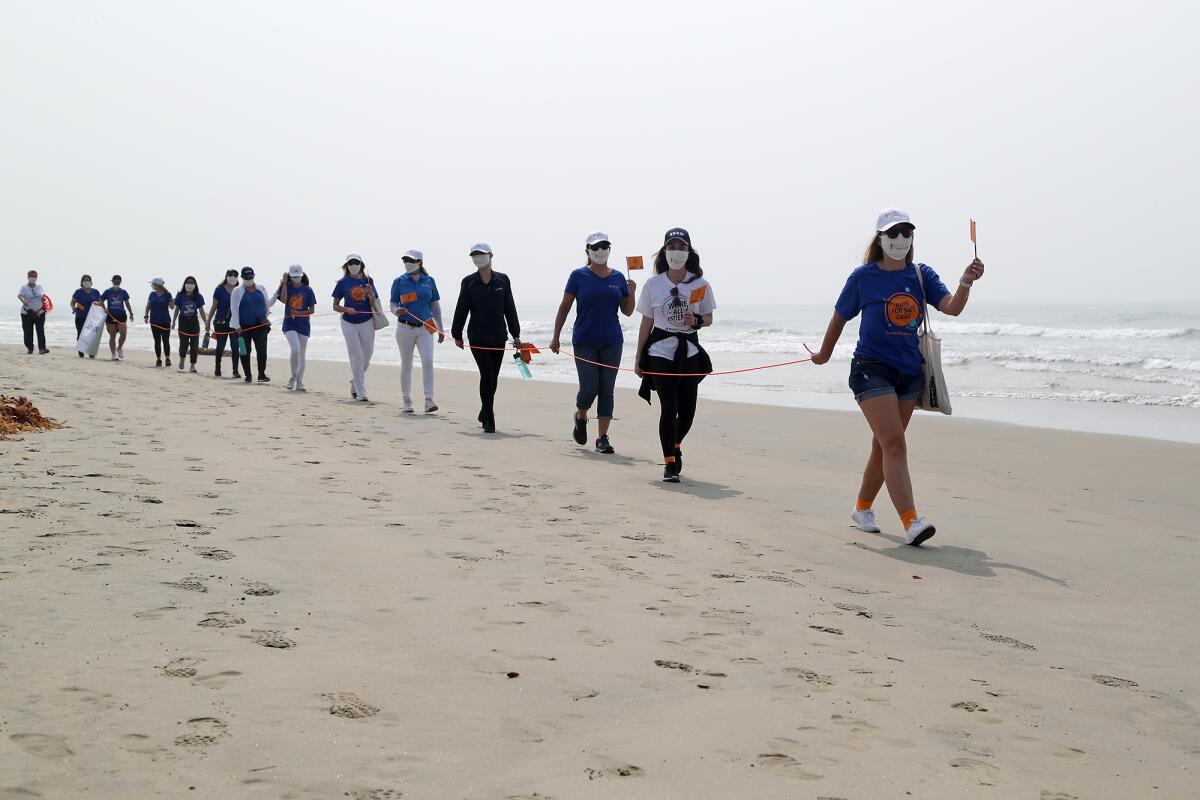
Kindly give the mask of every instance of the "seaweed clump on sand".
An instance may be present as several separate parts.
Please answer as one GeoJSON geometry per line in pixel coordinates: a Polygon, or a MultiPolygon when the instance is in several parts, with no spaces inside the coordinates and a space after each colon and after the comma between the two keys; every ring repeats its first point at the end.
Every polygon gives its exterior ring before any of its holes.
{"type": "Polygon", "coordinates": [[[64,427],[63,423],[43,416],[36,406],[28,398],[21,396],[16,398],[5,395],[0,395],[0,439],[4,439],[11,435],[26,432],[58,429],[64,427]]]}

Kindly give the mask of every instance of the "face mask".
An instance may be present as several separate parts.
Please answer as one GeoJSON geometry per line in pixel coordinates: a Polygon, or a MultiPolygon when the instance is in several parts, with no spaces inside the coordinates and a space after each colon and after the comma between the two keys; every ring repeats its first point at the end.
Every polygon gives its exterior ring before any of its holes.
{"type": "Polygon", "coordinates": [[[887,256],[895,260],[901,261],[905,259],[912,246],[912,237],[899,236],[893,240],[885,235],[880,238],[883,251],[887,256]]]}
{"type": "Polygon", "coordinates": [[[252,288],[255,282],[253,278],[248,278],[243,280],[243,285],[248,288],[252,288]]]}
{"type": "Polygon", "coordinates": [[[90,289],[92,286],[92,281],[83,281],[81,284],[82,288],[86,289],[90,289]]]}
{"type": "Polygon", "coordinates": [[[226,283],[231,286],[236,286],[238,280],[236,276],[230,276],[226,278],[226,283]]]}
{"type": "Polygon", "coordinates": [[[298,286],[302,284],[302,277],[291,277],[290,279],[293,286],[298,286]]]}
{"type": "Polygon", "coordinates": [[[690,253],[686,251],[667,251],[665,255],[667,263],[669,269],[674,270],[679,270],[684,268],[687,262],[690,253]]]}
{"type": "Polygon", "coordinates": [[[491,260],[491,254],[477,254],[471,256],[473,264],[478,268],[482,268],[488,265],[491,260]]]}
{"type": "Polygon", "coordinates": [[[404,262],[405,271],[409,274],[415,274],[420,270],[422,265],[418,262],[404,262]]]}
{"type": "Polygon", "coordinates": [[[28,281],[28,285],[31,287],[35,287],[37,283],[37,279],[35,278],[29,278],[28,281]]]}
{"type": "Polygon", "coordinates": [[[611,251],[609,248],[604,250],[594,251],[589,251],[589,257],[592,262],[598,265],[606,265],[610,255],[611,251]]]}
{"type": "Polygon", "coordinates": [[[347,268],[348,268],[349,274],[353,276],[358,276],[362,269],[362,265],[356,264],[349,264],[347,268]]]}

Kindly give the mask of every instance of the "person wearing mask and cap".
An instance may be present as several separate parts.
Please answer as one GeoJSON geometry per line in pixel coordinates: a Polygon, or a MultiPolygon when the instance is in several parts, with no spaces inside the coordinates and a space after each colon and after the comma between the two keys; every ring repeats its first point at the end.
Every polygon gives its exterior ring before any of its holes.
{"type": "Polygon", "coordinates": [[[846,323],[862,312],[858,340],[850,366],[849,385],[873,434],[870,451],[851,519],[862,532],[881,532],[871,505],[884,484],[905,529],[905,544],[919,546],[936,533],[934,524],[917,513],[907,459],[906,430],[924,386],[923,361],[918,336],[927,305],[949,316],[959,316],[967,304],[973,283],[984,274],[984,265],[977,257],[966,267],[956,291],[951,294],[933,268],[914,262],[913,244],[915,228],[907,212],[891,207],[880,212],[862,264],[851,273],[838,299],[819,351],[811,356],[814,365],[827,364],[846,323]]]}
{"type": "Polygon", "coordinates": [[[268,333],[270,329],[269,310],[277,298],[277,294],[267,292],[255,282],[255,271],[249,265],[241,270],[242,284],[234,289],[230,297],[231,314],[230,325],[244,342],[245,354],[240,356],[244,382],[251,383],[250,351],[252,344],[256,355],[259,382],[269,382],[270,378],[266,374],[268,333]]]}
{"type": "MultiPolygon", "coordinates": [[[[74,313],[77,338],[82,335],[82,331],[91,306],[99,302],[100,292],[92,287],[93,282],[91,276],[86,274],[81,277],[80,286],[73,294],[71,303],[74,313]]],[[[79,357],[83,359],[84,353],[79,351],[79,357]]],[[[95,358],[94,354],[88,357],[95,358]]]]}
{"type": "Polygon", "coordinates": [[[21,305],[21,318],[24,341],[28,354],[33,355],[35,331],[39,354],[49,353],[46,343],[44,326],[46,314],[44,304],[45,292],[38,282],[38,271],[30,269],[27,274],[27,282],[21,286],[17,297],[21,305]]]}
{"type": "Polygon", "coordinates": [[[128,319],[133,316],[129,293],[121,287],[122,279],[120,275],[114,275],[111,280],[111,287],[102,292],[99,304],[105,308],[107,313],[106,330],[109,335],[110,350],[113,362],[123,360],[123,346],[126,340],[128,319]]]}
{"type": "Polygon", "coordinates": [[[654,257],[655,275],[646,281],[637,309],[643,315],[638,342],[637,372],[643,379],[639,395],[649,402],[651,389],[657,393],[660,406],[659,435],[665,463],[662,481],[678,483],[682,470],[682,444],[693,423],[698,403],[698,385],[712,369],[711,361],[699,342],[697,331],[713,323],[715,301],[711,287],[703,276],[699,255],[691,245],[690,234],[683,228],[673,228],[665,234],[663,247],[654,257]]]}
{"type": "Polygon", "coordinates": [[[285,315],[282,329],[290,349],[290,364],[291,374],[286,389],[301,392],[306,392],[303,382],[306,364],[306,347],[311,334],[310,316],[314,313],[316,302],[315,294],[301,265],[292,264],[282,278],[277,297],[285,306],[285,315]]]}
{"type": "MultiPolygon", "coordinates": [[[[171,309],[175,308],[174,297],[165,289],[165,278],[156,277],[151,280],[151,292],[149,293],[144,314],[144,322],[150,324],[156,358],[156,367],[162,367],[165,350],[166,366],[171,366],[170,334],[172,329],[171,309]]],[[[183,365],[181,360],[180,369],[183,365]]]]}
{"type": "Polygon", "coordinates": [[[200,323],[205,320],[206,331],[208,327],[203,310],[205,299],[199,292],[197,282],[194,276],[186,276],[183,286],[174,299],[175,309],[173,323],[178,323],[179,343],[179,370],[184,370],[184,362],[190,350],[190,373],[195,373],[199,347],[200,323]]]}
{"type": "Polygon", "coordinates": [[[359,254],[349,254],[341,267],[343,276],[337,283],[332,293],[334,311],[342,314],[341,329],[345,340],[352,373],[351,384],[351,398],[368,403],[365,387],[365,374],[373,354],[375,331],[373,321],[374,305],[378,298],[373,281],[366,273],[365,264],[359,254]]]}
{"type": "Polygon", "coordinates": [[[227,269],[224,282],[213,289],[213,302],[206,320],[206,329],[216,331],[215,364],[214,376],[222,377],[221,363],[227,340],[230,346],[231,359],[233,367],[231,376],[235,379],[240,378],[239,367],[239,342],[237,333],[231,329],[231,297],[238,284],[238,271],[234,269],[227,269]]]}
{"type": "Polygon", "coordinates": [[[595,230],[585,238],[585,253],[589,265],[574,270],[569,276],[555,321],[550,350],[560,353],[560,334],[573,304],[576,308],[576,319],[572,331],[572,348],[579,380],[579,388],[573,420],[573,439],[579,446],[587,443],[587,413],[598,398],[598,437],[595,446],[597,452],[611,454],[615,452],[607,437],[614,409],[614,388],[623,348],[623,336],[617,310],[630,317],[635,309],[636,283],[607,266],[611,250],[608,234],[595,230]]]}
{"type": "Polygon", "coordinates": [[[508,276],[492,270],[493,254],[491,247],[485,241],[471,245],[470,256],[477,270],[462,280],[451,329],[451,334],[457,347],[464,349],[463,332],[465,325],[472,352],[480,374],[479,388],[481,407],[478,419],[486,433],[495,433],[494,397],[509,335],[516,348],[520,348],[520,325],[508,276]]]}
{"type": "Polygon", "coordinates": [[[402,413],[414,413],[411,395],[414,347],[419,353],[422,367],[425,414],[439,410],[434,398],[434,375],[433,371],[434,331],[440,344],[444,339],[439,293],[435,281],[426,271],[423,265],[423,252],[411,248],[403,254],[405,273],[393,281],[390,292],[390,308],[397,318],[396,338],[401,358],[401,384],[403,400],[402,413]]]}

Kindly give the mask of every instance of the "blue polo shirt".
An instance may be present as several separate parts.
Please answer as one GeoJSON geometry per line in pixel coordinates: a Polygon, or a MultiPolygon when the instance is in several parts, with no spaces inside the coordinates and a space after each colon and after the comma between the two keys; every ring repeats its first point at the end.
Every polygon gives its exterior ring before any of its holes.
{"type": "Polygon", "coordinates": [[[76,318],[86,318],[92,305],[99,300],[101,296],[99,291],[93,288],[86,290],[81,287],[75,291],[72,297],[72,303],[78,303],[85,307],[81,310],[77,308],[74,310],[76,318]]]}
{"type": "Polygon", "coordinates": [[[835,310],[844,319],[849,320],[862,313],[855,355],[878,359],[905,374],[921,374],[923,363],[917,336],[923,316],[921,287],[917,280],[916,267],[921,270],[928,305],[935,308],[949,292],[935,271],[926,265],[908,265],[899,271],[884,271],[875,262],[858,267],[851,273],[835,305],[835,310]]]}
{"type": "Polygon", "coordinates": [[[406,309],[412,316],[405,314],[398,316],[402,322],[413,322],[429,320],[433,315],[431,304],[440,301],[440,295],[433,278],[428,275],[423,275],[418,272],[411,275],[407,273],[394,280],[390,292],[390,302],[406,309]]]}
{"type": "Polygon", "coordinates": [[[332,296],[335,300],[339,300],[344,307],[355,309],[359,313],[351,315],[343,312],[342,319],[354,324],[361,324],[372,319],[371,297],[374,290],[373,281],[370,277],[356,277],[345,275],[335,286],[332,296]]]}
{"type": "Polygon", "coordinates": [[[571,271],[564,291],[575,296],[576,318],[572,332],[572,344],[577,345],[603,345],[624,343],[618,315],[620,303],[629,293],[625,275],[613,269],[607,277],[601,278],[587,266],[571,271]]]}
{"type": "Polygon", "coordinates": [[[287,302],[285,308],[285,316],[282,328],[283,332],[295,331],[304,336],[311,336],[311,325],[309,316],[305,314],[299,316],[295,313],[316,306],[316,299],[315,294],[311,286],[293,286],[289,280],[287,287],[287,302]]]}

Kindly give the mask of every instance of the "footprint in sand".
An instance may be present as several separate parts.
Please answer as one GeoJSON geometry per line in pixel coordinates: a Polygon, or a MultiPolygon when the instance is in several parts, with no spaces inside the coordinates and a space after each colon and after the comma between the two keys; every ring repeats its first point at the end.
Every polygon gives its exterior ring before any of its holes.
{"type": "Polygon", "coordinates": [[[632,777],[640,777],[645,775],[645,771],[640,767],[605,756],[601,756],[595,759],[599,762],[597,766],[585,768],[585,773],[589,780],[605,778],[632,777]]]}
{"type": "Polygon", "coordinates": [[[164,582],[165,585],[184,590],[205,593],[209,590],[202,579],[197,576],[188,576],[177,581],[168,582],[164,582]]]}
{"type": "Polygon", "coordinates": [[[1002,644],[1019,649],[1035,651],[1036,647],[1007,636],[988,633],[981,633],[980,637],[986,640],[1002,644]]]}
{"type": "Polygon", "coordinates": [[[195,668],[204,659],[189,657],[181,657],[173,660],[159,669],[165,676],[179,678],[191,678],[196,676],[197,672],[195,668]]]}
{"type": "Polygon", "coordinates": [[[261,582],[247,582],[243,588],[243,594],[251,596],[271,596],[279,594],[279,590],[268,584],[261,582]]]}
{"type": "Polygon", "coordinates": [[[972,701],[961,701],[951,705],[952,708],[959,709],[969,712],[986,712],[989,710],[972,701]]]}
{"type": "Polygon", "coordinates": [[[61,759],[74,754],[65,738],[60,736],[32,733],[10,734],[9,739],[28,754],[45,759],[61,759]]]}
{"type": "Polygon", "coordinates": [[[214,480],[214,484],[227,485],[232,485],[237,483],[237,481],[232,479],[224,478],[218,478],[214,480]]]}
{"type": "Polygon", "coordinates": [[[217,548],[200,547],[202,548],[195,548],[194,552],[201,557],[206,559],[223,561],[234,558],[234,554],[229,551],[217,548]]]}
{"type": "Polygon", "coordinates": [[[227,612],[219,611],[215,612],[208,612],[204,618],[197,623],[197,626],[213,628],[228,628],[237,626],[245,623],[244,619],[236,616],[227,612]]]}
{"type": "Polygon", "coordinates": [[[210,492],[205,492],[197,495],[198,498],[205,499],[216,499],[220,497],[220,495],[216,493],[210,492]]]}
{"type": "Polygon", "coordinates": [[[174,745],[190,749],[201,749],[216,744],[222,739],[229,735],[227,723],[219,719],[207,717],[189,719],[186,724],[193,732],[177,737],[174,741],[174,745]]]}
{"type": "Polygon", "coordinates": [[[393,789],[359,789],[348,792],[346,796],[352,800],[399,800],[403,797],[403,793],[399,790],[393,789]]]}
{"type": "Polygon", "coordinates": [[[169,752],[165,747],[152,744],[149,736],[138,734],[127,734],[121,737],[121,749],[127,752],[136,754],[156,756],[165,754],[169,752]]]}
{"type": "Polygon", "coordinates": [[[814,671],[800,668],[785,668],[784,672],[795,675],[806,682],[824,686],[831,686],[835,685],[834,679],[830,676],[820,674],[814,671]]]}
{"type": "Polygon", "coordinates": [[[135,496],[135,500],[139,502],[150,504],[161,504],[163,501],[159,498],[147,496],[135,496]]]}
{"type": "Polygon", "coordinates": [[[296,642],[284,636],[281,631],[273,630],[252,630],[251,633],[254,634],[254,643],[261,646],[278,649],[289,649],[296,646],[296,642]]]}
{"type": "Polygon", "coordinates": [[[1039,800],[1080,800],[1077,796],[1071,794],[1049,791],[1051,790],[1041,790],[1039,800]]]}
{"type": "Polygon", "coordinates": [[[776,752],[758,754],[754,764],[777,774],[787,777],[810,781],[821,780],[824,776],[820,774],[808,771],[797,759],[784,753],[776,752]]]}
{"type": "Polygon", "coordinates": [[[113,545],[108,545],[95,554],[103,557],[119,557],[129,555],[135,555],[148,552],[148,549],[124,547],[113,545]]]}
{"type": "Polygon", "coordinates": [[[1097,674],[1090,675],[1092,680],[1105,686],[1117,688],[1135,688],[1140,685],[1134,681],[1117,677],[1097,674]]]}
{"type": "Polygon", "coordinates": [[[690,665],[680,662],[665,660],[655,660],[654,662],[656,666],[667,669],[673,669],[680,670],[686,673],[694,672],[695,668],[690,665]]]}
{"type": "Polygon", "coordinates": [[[319,695],[323,700],[330,702],[328,710],[331,715],[349,719],[360,719],[372,717],[378,713],[380,709],[359,699],[354,693],[327,693],[319,695]]]}
{"type": "Polygon", "coordinates": [[[830,627],[815,625],[809,625],[808,628],[833,635],[844,635],[844,633],[841,629],[830,627]]]}

